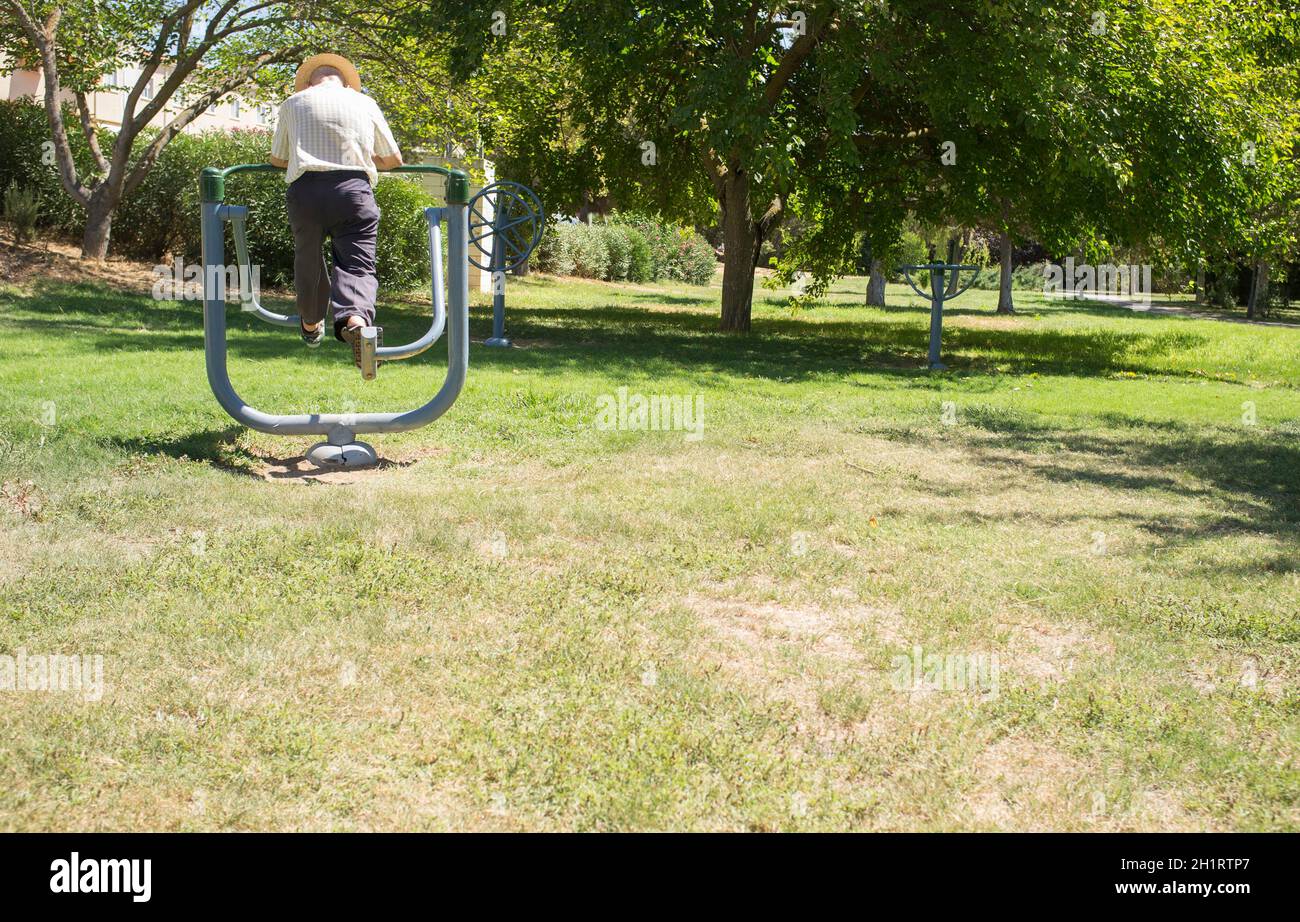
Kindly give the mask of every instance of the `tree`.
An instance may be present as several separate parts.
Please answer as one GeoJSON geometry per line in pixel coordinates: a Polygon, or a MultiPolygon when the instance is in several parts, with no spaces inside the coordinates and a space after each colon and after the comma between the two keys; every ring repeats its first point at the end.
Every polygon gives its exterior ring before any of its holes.
{"type": "Polygon", "coordinates": [[[44,79],[44,103],[62,187],[87,212],[81,255],[102,260],[107,254],[114,213],[121,201],[140,185],[169,141],[223,96],[261,81],[284,81],[284,73],[268,66],[297,59],[306,50],[299,4],[261,0],[0,0],[0,53],[39,69],[44,79]],[[127,89],[122,125],[106,151],[102,148],[87,98],[105,76],[125,66],[138,67],[140,73],[127,89]],[[64,90],[71,92],[79,130],[94,163],[88,174],[78,170],[65,121],[64,90]],[[146,129],[174,103],[181,106],[156,133],[146,134],[146,129]]]}
{"type": "Polygon", "coordinates": [[[1300,8],[1278,4],[1252,20],[1243,43],[1254,67],[1247,71],[1253,78],[1246,92],[1258,117],[1258,133],[1247,142],[1243,153],[1250,179],[1241,212],[1247,253],[1253,274],[1246,315],[1253,319],[1268,314],[1271,269],[1300,254],[1300,107],[1300,8]]]}
{"type": "Polygon", "coordinates": [[[1222,157],[1253,118],[1221,93],[1233,87],[1231,67],[1241,59],[1229,32],[1253,15],[1243,1],[1171,0],[894,0],[890,4],[819,0],[798,5],[760,0],[671,0],[649,5],[619,0],[537,0],[504,4],[499,0],[434,0],[405,12],[409,31],[445,38],[454,73],[491,100],[490,147],[517,155],[545,185],[577,187],[585,197],[610,196],[622,205],[654,205],[680,221],[712,213],[721,220],[724,249],[722,329],[749,329],[755,264],[764,240],[791,214],[803,218],[804,230],[780,262],[783,277],[810,270],[816,279],[809,296],[857,257],[855,239],[864,232],[879,253],[893,244],[909,210],[928,222],[992,227],[1007,241],[1030,233],[1056,251],[1077,248],[1100,254],[1116,240],[1156,240],[1172,252],[1187,252],[1227,208],[1242,175],[1222,157]]]}
{"type": "Polygon", "coordinates": [[[497,2],[439,0],[411,14],[412,28],[427,34],[450,34],[465,79],[491,77],[512,84],[510,66],[524,59],[539,61],[563,92],[549,109],[518,112],[509,124],[495,126],[494,139],[501,146],[518,150],[532,138],[549,139],[554,157],[532,157],[535,169],[562,182],[586,181],[585,196],[609,193],[622,204],[649,204],[682,221],[712,218],[709,211],[720,213],[724,255],[722,328],[733,331],[749,330],[754,274],[764,241],[780,226],[817,137],[827,133],[828,115],[850,130],[839,139],[845,151],[851,148],[853,92],[860,82],[869,24],[886,17],[873,6],[817,0],[786,16],[781,3],[700,0],[637,6],[624,0],[555,0],[515,5],[508,11],[504,35],[491,30],[497,2]]]}

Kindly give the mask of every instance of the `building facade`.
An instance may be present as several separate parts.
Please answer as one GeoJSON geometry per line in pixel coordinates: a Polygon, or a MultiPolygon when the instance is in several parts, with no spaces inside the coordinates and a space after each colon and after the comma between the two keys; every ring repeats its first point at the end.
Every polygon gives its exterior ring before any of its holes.
{"type": "MultiPolygon", "coordinates": [[[[251,103],[236,94],[230,94],[201,114],[184,129],[188,133],[201,133],[208,130],[269,129],[274,127],[275,109],[272,105],[251,103]]],[[[91,116],[96,123],[112,129],[120,128],[127,97],[140,75],[139,68],[122,68],[112,74],[106,75],[98,89],[87,97],[91,116]]],[[[43,73],[33,70],[16,70],[9,74],[0,74],[0,99],[15,100],[29,97],[43,101],[45,89],[43,73]]],[[[162,128],[186,107],[173,98],[151,122],[152,126],[162,128]]],[[[142,94],[143,102],[151,99],[155,88],[166,79],[167,74],[160,69],[142,94]]],[[[73,102],[72,92],[65,91],[61,94],[66,101],[73,102]]]]}

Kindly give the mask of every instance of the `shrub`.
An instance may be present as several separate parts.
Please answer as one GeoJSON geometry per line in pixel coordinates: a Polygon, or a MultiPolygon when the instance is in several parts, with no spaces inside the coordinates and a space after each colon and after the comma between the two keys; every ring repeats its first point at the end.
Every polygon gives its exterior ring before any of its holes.
{"type": "MultiPolygon", "coordinates": [[[[1045,283],[1046,263],[1036,263],[1013,268],[1011,287],[1017,291],[1042,291],[1045,283]]],[[[978,290],[999,290],[1001,277],[1000,266],[983,267],[978,273],[970,288],[978,290]]],[[[970,277],[963,272],[962,285],[970,277]]]]}
{"type": "MultiPolygon", "coordinates": [[[[137,260],[158,261],[172,254],[194,262],[201,260],[198,177],[203,167],[267,161],[271,135],[263,129],[176,136],[165,148],[142,184],[118,208],[112,224],[111,252],[137,260]]],[[[34,186],[43,202],[40,226],[58,233],[79,235],[84,227],[84,212],[63,191],[55,168],[42,162],[43,143],[48,137],[48,125],[42,108],[27,102],[0,102],[0,182],[34,186]]],[[[406,291],[429,280],[428,234],[421,210],[431,202],[417,185],[399,177],[383,177],[376,188],[376,199],[382,213],[377,248],[377,269],[382,288],[406,291]]],[[[282,173],[239,174],[228,182],[229,202],[250,206],[248,228],[250,260],[260,267],[261,283],[271,287],[292,285],[294,248],[285,210],[285,185],[282,173]]],[[[79,132],[69,132],[80,172],[90,176],[90,158],[79,132]]],[[[100,144],[107,150],[113,137],[105,132],[100,144]]],[[[227,239],[228,260],[234,260],[233,240],[227,239]]]]}
{"type": "Polygon", "coordinates": [[[646,242],[650,258],[650,270],[646,281],[655,281],[668,277],[670,267],[677,242],[677,236],[673,228],[652,217],[638,213],[632,212],[619,215],[616,220],[620,223],[637,230],[646,242]]]}
{"type": "Polygon", "coordinates": [[[593,225],[556,223],[550,226],[535,254],[534,263],[539,271],[560,275],[575,275],[588,278],[642,283],[666,278],[701,285],[711,283],[716,267],[716,255],[706,239],[692,230],[660,223],[641,215],[614,215],[606,223],[593,225]]]}
{"type": "MultiPolygon", "coordinates": [[[[229,132],[209,132],[199,135],[180,135],[169,143],[141,185],[120,205],[114,218],[111,241],[112,252],[140,260],[157,260],[169,255],[180,255],[193,260],[200,259],[199,224],[200,203],[198,176],[203,167],[265,161],[269,153],[270,135],[263,130],[229,132]]],[[[246,199],[255,189],[267,198],[284,185],[282,174],[242,174],[229,181],[229,201],[250,206],[250,247],[259,234],[252,229],[261,224],[262,202],[246,199]]]]}
{"type": "MultiPolygon", "coordinates": [[[[167,225],[147,234],[119,234],[115,220],[114,249],[140,259],[158,259],[169,253],[180,253],[190,260],[200,259],[198,174],[203,167],[265,161],[269,154],[270,133],[254,130],[177,137],[167,146],[151,174],[119,213],[129,227],[152,220],[167,225]],[[161,207],[170,194],[176,215],[161,207]]],[[[378,278],[383,289],[405,292],[428,282],[429,276],[428,231],[421,210],[432,202],[416,184],[400,177],[382,177],[374,190],[381,213],[376,252],[378,278]]],[[[293,281],[294,244],[285,206],[286,185],[282,173],[242,173],[227,181],[227,200],[249,207],[248,235],[250,260],[259,267],[262,285],[290,287],[293,281]]],[[[233,260],[233,239],[227,238],[227,254],[233,260]]]]}
{"type": "Polygon", "coordinates": [[[543,235],[533,258],[537,271],[558,275],[571,275],[574,271],[573,244],[573,232],[576,225],[558,221],[552,223],[543,235]]]}
{"type": "Polygon", "coordinates": [[[579,224],[573,227],[573,243],[574,273],[580,277],[595,279],[603,279],[607,277],[609,266],[609,251],[604,227],[579,224]]]}
{"type": "Polygon", "coordinates": [[[611,281],[622,281],[627,279],[631,255],[629,238],[627,234],[628,229],[620,225],[615,224],[599,225],[599,230],[604,237],[608,254],[608,265],[605,278],[611,281]]]}
{"type": "Polygon", "coordinates": [[[689,230],[681,229],[678,233],[679,239],[673,254],[668,273],[670,278],[677,279],[693,285],[708,285],[712,280],[716,269],[717,259],[712,246],[699,234],[689,230]]]}
{"type": "MultiPolygon", "coordinates": [[[[11,183],[34,189],[40,198],[41,206],[37,227],[62,236],[79,235],[84,228],[84,210],[67,195],[63,188],[57,166],[52,159],[52,149],[45,146],[51,134],[44,108],[27,100],[0,100],[0,189],[7,189],[11,183]]],[[[79,175],[90,175],[91,158],[79,131],[70,127],[69,131],[79,175]]],[[[65,108],[65,120],[69,126],[77,125],[77,115],[65,108]]]]}
{"type": "Polygon", "coordinates": [[[654,264],[651,248],[644,234],[636,228],[629,225],[622,228],[627,237],[629,247],[627,279],[633,282],[640,283],[651,281],[654,277],[654,264]]]}
{"type": "MultiPolygon", "coordinates": [[[[902,234],[897,244],[883,257],[886,265],[886,273],[890,282],[904,282],[904,275],[899,266],[922,264],[929,262],[928,246],[922,236],[913,230],[907,229],[902,234]]],[[[921,273],[928,282],[928,273],[921,273]]]]}
{"type": "Polygon", "coordinates": [[[381,212],[377,250],[377,272],[382,284],[395,291],[408,291],[429,283],[431,277],[428,226],[423,210],[434,203],[431,196],[415,181],[393,176],[381,178],[375,189],[376,202],[381,212]]]}
{"type": "MultiPolygon", "coordinates": [[[[381,287],[396,291],[408,291],[428,282],[430,276],[427,224],[421,211],[432,202],[417,184],[398,177],[382,177],[375,189],[376,202],[381,212],[376,250],[377,272],[381,287]]],[[[250,209],[248,228],[250,260],[260,268],[262,284],[270,286],[291,286],[293,279],[294,244],[285,206],[286,186],[281,173],[243,174],[231,180],[228,196],[232,202],[248,205],[250,209]]],[[[192,258],[197,258],[197,227],[187,249],[192,248],[192,258]]],[[[233,254],[233,240],[228,240],[227,253],[233,254]]],[[[227,164],[241,161],[224,159],[217,162],[227,164]]],[[[323,250],[329,251],[328,241],[323,250]]]]}
{"type": "Polygon", "coordinates": [[[40,211],[41,195],[35,188],[28,186],[19,186],[16,181],[11,181],[5,191],[3,199],[3,212],[5,220],[11,224],[15,242],[21,244],[29,241],[33,238],[40,211]]]}

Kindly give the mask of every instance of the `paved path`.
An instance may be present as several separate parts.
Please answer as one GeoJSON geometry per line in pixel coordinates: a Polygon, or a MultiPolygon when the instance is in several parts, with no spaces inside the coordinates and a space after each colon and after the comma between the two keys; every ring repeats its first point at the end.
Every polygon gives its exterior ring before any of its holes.
{"type": "Polygon", "coordinates": [[[1294,322],[1249,319],[1243,316],[1235,316],[1218,312],[1207,311],[1173,305],[1161,305],[1134,300],[1120,296],[1093,295],[1085,300],[1129,309],[1136,312],[1140,312],[1200,319],[1274,327],[1300,329],[1300,323],[1294,322]]]}

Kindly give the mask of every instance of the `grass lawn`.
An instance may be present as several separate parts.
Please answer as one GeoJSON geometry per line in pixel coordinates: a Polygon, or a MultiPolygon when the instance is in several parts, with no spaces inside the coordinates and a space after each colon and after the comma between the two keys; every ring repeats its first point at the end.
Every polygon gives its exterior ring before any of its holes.
{"type": "MultiPolygon", "coordinates": [[[[923,371],[928,312],[909,290],[891,286],[889,310],[861,307],[862,280],[842,281],[825,306],[791,315],[778,293],[759,290],[752,336],[717,334],[718,287],[622,286],[537,277],[509,282],[511,352],[473,346],[468,386],[450,414],[424,431],[369,437],[392,465],[342,483],[273,474],[314,440],[244,432],[219,410],[205,383],[199,302],[166,303],[90,281],[40,279],[0,288],[0,653],[103,655],[104,695],[0,691],[0,829],[1070,829],[1300,829],[1300,504],[1300,330],[1152,315],[1018,294],[1020,316],[994,317],[995,292],[968,292],[948,315],[943,375],[923,371]],[[627,392],[701,399],[703,436],[598,428],[598,398],[627,392]],[[934,675],[963,657],[992,666],[976,683],[934,675]],[[921,681],[898,677],[920,652],[921,681]]],[[[231,377],[244,398],[266,411],[399,409],[421,404],[441,382],[445,345],[363,383],[336,342],[309,353],[293,334],[231,312],[231,377]]],[[[389,343],[414,337],[426,308],[415,302],[381,307],[389,343]]],[[[491,313],[480,299],[471,334],[481,344],[491,313]]]]}

